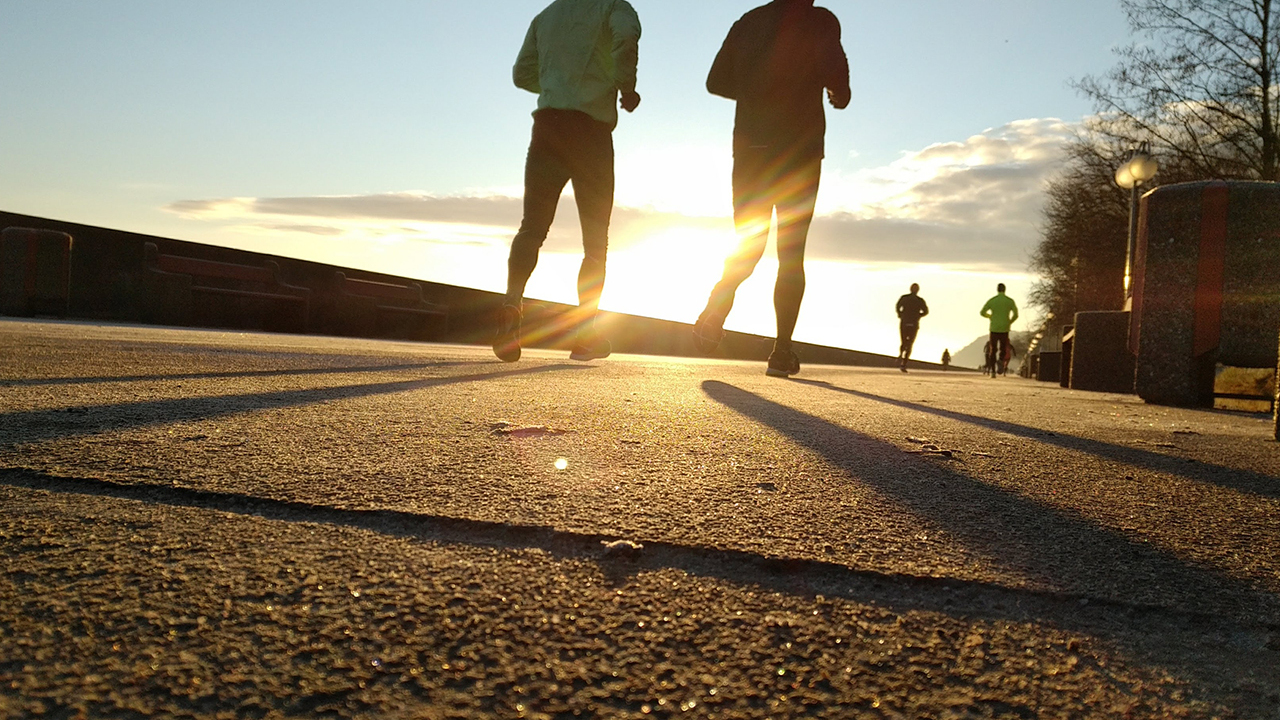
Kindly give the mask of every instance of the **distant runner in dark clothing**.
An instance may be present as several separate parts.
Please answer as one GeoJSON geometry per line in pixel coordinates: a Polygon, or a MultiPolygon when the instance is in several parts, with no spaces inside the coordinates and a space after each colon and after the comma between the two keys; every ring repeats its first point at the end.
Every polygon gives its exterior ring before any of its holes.
{"type": "Polygon", "coordinates": [[[805,286],[803,260],[806,237],[814,212],[824,153],[825,117],[822,102],[824,91],[833,108],[844,109],[850,101],[848,62],[840,42],[840,23],[829,10],[813,7],[813,0],[776,0],[746,13],[732,27],[710,70],[707,82],[709,92],[737,101],[733,141],[734,163],[732,176],[735,225],[742,244],[726,263],[722,279],[717,283],[694,329],[694,342],[704,354],[715,350],[723,336],[723,324],[732,307],[737,288],[751,274],[763,254],[773,212],[776,207],[779,272],[773,293],[778,331],[766,374],[784,377],[799,372],[799,360],[790,346],[805,286]]]}
{"type": "Polygon", "coordinates": [[[926,302],[918,294],[920,285],[912,283],[909,294],[901,296],[896,305],[896,311],[900,321],[900,370],[905,373],[907,369],[907,365],[919,328],[920,319],[928,315],[929,311],[926,302]]]}

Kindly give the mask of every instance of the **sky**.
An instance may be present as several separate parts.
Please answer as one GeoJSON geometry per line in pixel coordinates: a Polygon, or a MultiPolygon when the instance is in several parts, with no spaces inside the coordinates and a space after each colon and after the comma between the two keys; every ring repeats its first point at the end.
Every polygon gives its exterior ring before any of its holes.
{"type": "MultiPolygon", "coordinates": [[[[535,96],[512,86],[511,67],[530,22],[545,0],[0,0],[0,210],[239,248],[496,291],[505,287],[506,253],[520,217],[521,182],[535,96]]],[[[987,329],[977,312],[1001,281],[1026,310],[1016,329],[1034,329],[1027,259],[1037,240],[1044,183],[1061,164],[1061,144],[1093,108],[1070,87],[1070,79],[1106,72],[1130,35],[1116,0],[818,0],[839,17],[854,99],[847,111],[828,110],[827,157],[807,254],[808,287],[795,339],[893,355],[898,347],[894,302],[916,281],[933,312],[923,321],[914,357],[931,360],[967,344],[987,329]]],[[[730,25],[761,0],[631,0],[642,21],[637,112],[622,117],[615,133],[617,190],[604,309],[692,322],[735,243],[729,196],[733,103],[705,92],[705,75],[730,25]]],[[[527,292],[530,297],[571,303],[581,248],[572,198],[568,191],[527,292]]],[[[773,336],[773,246],[741,292],[727,328],[773,336]]]]}

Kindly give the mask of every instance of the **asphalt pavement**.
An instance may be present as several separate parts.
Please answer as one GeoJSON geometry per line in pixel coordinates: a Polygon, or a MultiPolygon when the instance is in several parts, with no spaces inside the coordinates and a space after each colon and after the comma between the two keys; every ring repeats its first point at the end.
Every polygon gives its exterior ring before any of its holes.
{"type": "Polygon", "coordinates": [[[1148,406],[1132,396],[1077,392],[1013,377],[807,365],[790,380],[765,377],[763,363],[626,356],[575,364],[562,352],[528,351],[518,364],[498,363],[488,348],[68,322],[0,320],[0,717],[655,718],[1280,718],[1280,453],[1268,416],[1148,406]]]}

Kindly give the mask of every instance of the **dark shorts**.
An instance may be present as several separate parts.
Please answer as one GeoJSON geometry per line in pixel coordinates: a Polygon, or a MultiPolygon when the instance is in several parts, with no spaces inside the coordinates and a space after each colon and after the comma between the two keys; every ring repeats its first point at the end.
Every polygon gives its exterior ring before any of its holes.
{"type": "Polygon", "coordinates": [[[1008,332],[991,332],[989,344],[998,353],[997,358],[1001,357],[1004,354],[1011,348],[1011,342],[1008,332]]]}

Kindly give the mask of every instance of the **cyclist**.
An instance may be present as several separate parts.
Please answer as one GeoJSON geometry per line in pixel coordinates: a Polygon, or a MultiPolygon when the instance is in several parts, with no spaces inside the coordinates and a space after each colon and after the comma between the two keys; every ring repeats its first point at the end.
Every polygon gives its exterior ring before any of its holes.
{"type": "Polygon", "coordinates": [[[1019,315],[1016,302],[1005,294],[1006,286],[1001,282],[997,287],[997,294],[987,301],[980,312],[981,316],[990,320],[990,339],[987,345],[987,367],[994,371],[997,357],[1001,359],[1001,373],[1007,363],[1007,359],[1012,352],[1009,334],[1012,323],[1016,321],[1019,315]]]}
{"type": "Polygon", "coordinates": [[[1010,361],[1017,356],[1016,349],[1010,341],[1006,346],[1004,352],[1000,358],[999,371],[999,375],[1006,375],[1010,361]]]}

